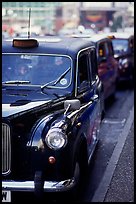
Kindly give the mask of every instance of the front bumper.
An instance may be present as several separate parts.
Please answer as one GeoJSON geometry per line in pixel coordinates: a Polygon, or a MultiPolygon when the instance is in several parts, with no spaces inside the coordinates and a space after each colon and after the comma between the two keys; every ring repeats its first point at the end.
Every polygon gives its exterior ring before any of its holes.
{"type": "MultiPolygon", "coordinates": [[[[44,181],[44,185],[43,188],[44,192],[60,192],[67,191],[73,188],[76,184],[76,181],[73,177],[72,179],[68,179],[63,181],[44,181]]],[[[10,180],[12,181],[3,181],[2,184],[2,190],[16,191],[25,192],[34,192],[35,190],[35,186],[34,181],[22,181],[24,182],[18,181],[14,181],[10,180]]]]}

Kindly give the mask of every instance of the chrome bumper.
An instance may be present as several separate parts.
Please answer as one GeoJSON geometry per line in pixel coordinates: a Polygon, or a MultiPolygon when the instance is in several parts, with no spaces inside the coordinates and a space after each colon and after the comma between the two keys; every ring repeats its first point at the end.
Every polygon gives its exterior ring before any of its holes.
{"type": "MultiPolygon", "coordinates": [[[[56,182],[58,181],[45,181],[44,183],[44,187],[43,185],[44,192],[59,192],[57,191],[61,192],[69,190],[75,186],[76,182],[76,181],[73,177],[72,179],[68,179],[63,181],[56,182]]],[[[35,186],[34,181],[22,181],[24,182],[18,181],[3,181],[2,184],[2,190],[19,191],[21,191],[34,192],[35,188],[35,186]]]]}

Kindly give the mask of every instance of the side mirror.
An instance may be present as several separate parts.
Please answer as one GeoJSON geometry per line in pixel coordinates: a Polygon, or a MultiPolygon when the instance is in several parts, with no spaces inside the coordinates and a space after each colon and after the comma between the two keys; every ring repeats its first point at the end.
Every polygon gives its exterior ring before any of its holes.
{"type": "Polygon", "coordinates": [[[67,111],[72,110],[76,110],[80,109],[81,104],[79,100],[78,99],[75,99],[71,100],[66,100],[64,103],[64,107],[66,111],[65,113],[65,115],[67,111]]]}

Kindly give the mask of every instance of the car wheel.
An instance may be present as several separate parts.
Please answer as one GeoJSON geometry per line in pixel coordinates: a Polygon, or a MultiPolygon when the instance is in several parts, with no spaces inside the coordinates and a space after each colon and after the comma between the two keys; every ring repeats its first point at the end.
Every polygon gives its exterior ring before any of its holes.
{"type": "Polygon", "coordinates": [[[36,198],[41,199],[42,199],[43,195],[43,187],[44,183],[43,174],[41,171],[37,171],[35,174],[34,180],[35,188],[35,194],[36,198]]]}
{"type": "Polygon", "coordinates": [[[68,192],[67,191],[68,194],[67,201],[71,202],[72,200],[72,202],[75,201],[76,201],[77,196],[79,188],[80,178],[80,166],[78,160],[75,165],[74,175],[75,181],[76,182],[74,187],[68,192]]]}
{"type": "Polygon", "coordinates": [[[82,143],[80,148],[79,159],[80,174],[80,182],[81,186],[85,181],[86,183],[86,181],[88,174],[89,165],[88,164],[88,160],[87,145],[85,141],[83,142],[82,143]]]}

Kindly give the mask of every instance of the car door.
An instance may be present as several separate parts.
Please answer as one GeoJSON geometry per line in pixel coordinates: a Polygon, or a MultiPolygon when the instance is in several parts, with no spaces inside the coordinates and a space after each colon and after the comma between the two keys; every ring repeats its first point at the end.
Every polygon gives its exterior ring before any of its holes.
{"type": "Polygon", "coordinates": [[[117,71],[115,66],[117,66],[116,62],[112,54],[112,49],[111,51],[110,45],[107,40],[103,40],[103,41],[98,42],[97,49],[98,47],[98,74],[104,86],[104,96],[105,100],[107,98],[114,93],[115,89],[115,83],[114,85],[116,74],[117,71]]]}
{"type": "Polygon", "coordinates": [[[114,95],[116,91],[117,82],[118,78],[118,72],[119,64],[117,60],[117,59],[114,58],[114,54],[112,42],[110,39],[107,41],[108,53],[107,51],[108,59],[108,66],[110,71],[110,75],[111,81],[110,79],[111,84],[110,89],[110,95],[114,95]]]}
{"type": "MultiPolygon", "coordinates": [[[[88,156],[90,156],[93,150],[97,140],[96,134],[97,130],[98,120],[100,110],[99,97],[97,93],[96,92],[97,89],[95,88],[98,86],[93,84],[93,79],[92,74],[94,74],[91,68],[92,65],[90,57],[91,53],[88,49],[87,51],[81,52],[78,59],[78,68],[77,77],[78,87],[77,97],[81,102],[81,112],[80,122],[81,126],[80,128],[79,135],[81,135],[86,138],[88,149],[88,156]]],[[[97,80],[95,75],[95,80],[97,80]]],[[[92,61],[94,59],[93,57],[92,61]]]]}

